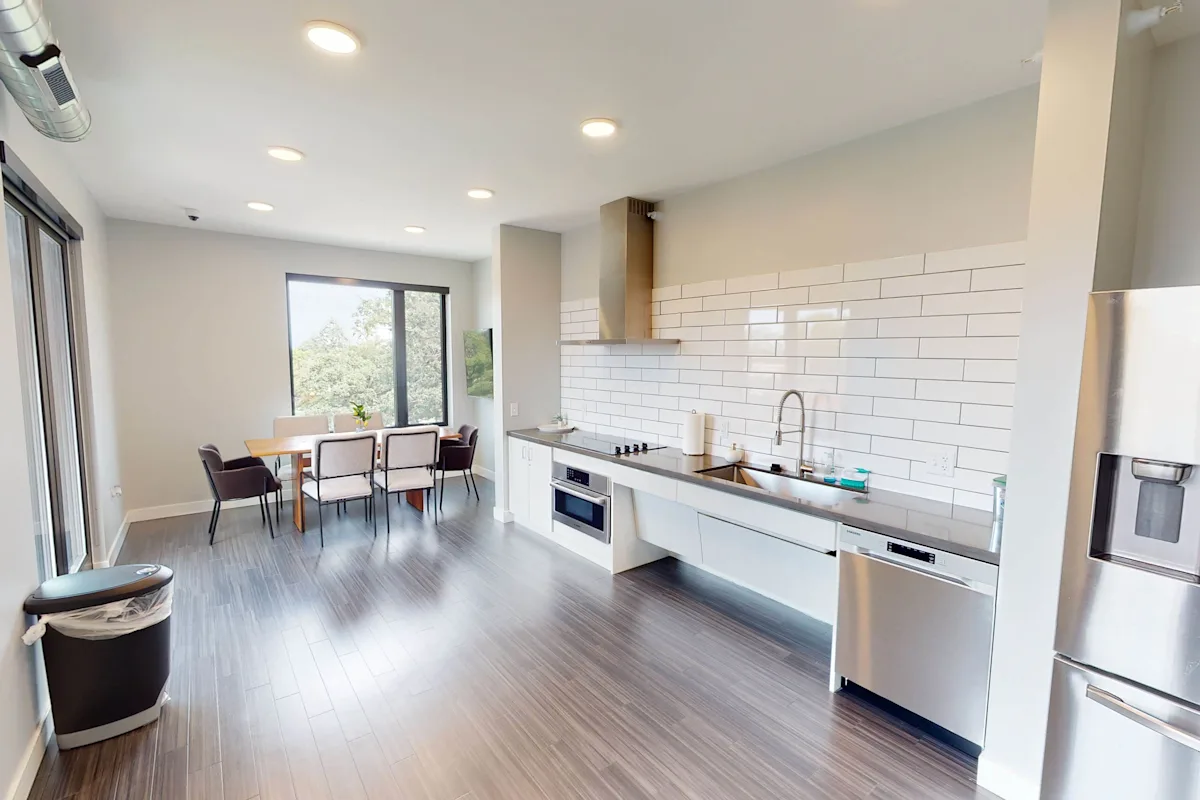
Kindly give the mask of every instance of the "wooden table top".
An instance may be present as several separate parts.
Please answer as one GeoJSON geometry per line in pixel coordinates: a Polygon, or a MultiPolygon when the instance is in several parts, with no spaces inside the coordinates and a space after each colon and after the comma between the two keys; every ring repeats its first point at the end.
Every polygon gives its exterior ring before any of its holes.
{"type": "MultiPolygon", "coordinates": [[[[313,441],[319,437],[315,435],[305,435],[288,437],[248,439],[244,443],[250,455],[259,458],[287,455],[298,455],[310,453],[313,447],[313,441]]],[[[440,430],[440,437],[443,441],[460,439],[461,435],[457,431],[443,426],[440,430]]],[[[376,430],[370,432],[379,435],[384,431],[376,430]]]]}

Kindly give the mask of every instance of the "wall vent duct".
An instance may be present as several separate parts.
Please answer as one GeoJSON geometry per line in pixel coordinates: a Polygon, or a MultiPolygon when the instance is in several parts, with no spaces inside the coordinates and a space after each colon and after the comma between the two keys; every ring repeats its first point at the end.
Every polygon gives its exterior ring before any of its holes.
{"type": "Polygon", "coordinates": [[[91,124],[90,114],[80,99],[63,53],[55,41],[40,0],[0,0],[0,78],[34,128],[49,138],[62,141],[78,141],[86,136],[91,124]]]}

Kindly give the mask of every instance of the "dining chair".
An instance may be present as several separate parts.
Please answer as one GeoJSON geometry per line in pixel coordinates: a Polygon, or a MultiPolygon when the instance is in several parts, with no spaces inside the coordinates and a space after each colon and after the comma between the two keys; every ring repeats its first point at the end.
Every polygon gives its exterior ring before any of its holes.
{"type": "Polygon", "coordinates": [[[472,471],[473,463],[478,437],[478,428],[469,424],[464,424],[459,428],[460,438],[457,442],[447,441],[441,448],[437,466],[441,473],[441,487],[439,491],[439,506],[444,496],[446,471],[463,471],[468,497],[473,485],[478,502],[479,495],[472,471]]]}
{"type": "MultiPolygon", "coordinates": [[[[335,433],[347,433],[357,431],[357,420],[353,414],[335,414],[333,417],[333,429],[335,433]]],[[[373,412],[364,429],[367,430],[383,430],[383,425],[382,415],[378,412],[373,412]]]]}
{"type": "Polygon", "coordinates": [[[276,493],[278,514],[278,494],[281,484],[259,457],[245,457],[228,461],[223,460],[218,448],[212,444],[206,444],[197,449],[213,495],[214,503],[209,522],[210,547],[214,541],[222,502],[258,497],[263,520],[268,525],[272,540],[275,536],[274,527],[269,515],[268,498],[272,493],[276,493]]]}
{"type": "Polygon", "coordinates": [[[321,547],[324,543],[322,507],[326,504],[359,499],[364,499],[367,517],[373,521],[373,533],[378,536],[373,510],[374,491],[372,479],[376,466],[377,436],[373,433],[335,434],[318,437],[313,444],[312,480],[302,482],[301,492],[317,501],[319,519],[321,547]]]}
{"type": "MultiPolygon", "coordinates": [[[[283,438],[295,436],[315,436],[329,433],[329,415],[308,415],[306,416],[282,416],[274,418],[273,429],[273,438],[283,438]]],[[[297,476],[293,474],[292,458],[282,462],[278,455],[275,459],[275,475],[281,483],[281,487],[277,496],[277,521],[282,498],[282,482],[295,481],[297,476]]]]}
{"type": "MultiPolygon", "coordinates": [[[[384,505],[388,536],[390,540],[390,514],[387,510],[387,496],[415,490],[425,490],[428,497],[435,485],[434,470],[438,462],[440,439],[440,430],[438,426],[415,426],[407,428],[387,429],[381,435],[383,452],[381,462],[381,471],[376,473],[374,479],[375,485],[384,492],[384,505]]],[[[437,524],[437,510],[436,498],[429,496],[430,504],[434,506],[434,523],[437,524]]]]}

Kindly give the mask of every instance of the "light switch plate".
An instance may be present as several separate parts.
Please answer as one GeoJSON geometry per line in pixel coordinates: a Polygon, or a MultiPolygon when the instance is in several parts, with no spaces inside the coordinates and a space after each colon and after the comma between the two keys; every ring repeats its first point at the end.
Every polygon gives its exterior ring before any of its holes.
{"type": "Polygon", "coordinates": [[[955,449],[951,447],[943,447],[939,448],[931,448],[926,463],[926,474],[952,477],[954,473],[955,449]]]}
{"type": "Polygon", "coordinates": [[[518,402],[510,402],[510,417],[516,417],[519,415],[518,406],[518,402]]]}

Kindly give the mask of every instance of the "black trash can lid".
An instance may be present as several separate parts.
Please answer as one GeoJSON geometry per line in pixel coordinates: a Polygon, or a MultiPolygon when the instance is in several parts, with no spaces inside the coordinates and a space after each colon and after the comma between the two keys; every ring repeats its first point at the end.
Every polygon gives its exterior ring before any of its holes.
{"type": "Polygon", "coordinates": [[[144,595],[159,589],[172,581],[174,572],[166,566],[150,564],[133,564],[78,572],[53,578],[44,582],[24,603],[24,612],[35,615],[76,610],[144,595]]]}

